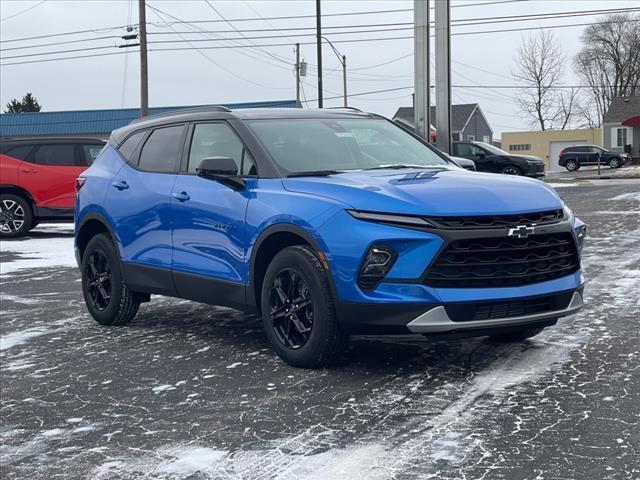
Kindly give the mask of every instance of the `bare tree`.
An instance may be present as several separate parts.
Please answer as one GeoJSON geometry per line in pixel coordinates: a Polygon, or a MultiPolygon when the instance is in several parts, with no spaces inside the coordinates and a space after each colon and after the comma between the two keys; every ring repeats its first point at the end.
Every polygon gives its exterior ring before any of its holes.
{"type": "Polygon", "coordinates": [[[601,124],[612,98],[620,96],[640,95],[640,16],[624,13],[611,15],[598,19],[596,23],[587,27],[582,37],[583,46],[574,59],[574,65],[583,82],[588,86],[591,101],[594,105],[597,116],[597,125],[601,124]]]}
{"type": "Polygon", "coordinates": [[[566,58],[552,33],[548,31],[542,30],[537,34],[524,39],[519,49],[516,61],[517,69],[511,74],[523,86],[519,91],[518,102],[523,113],[528,116],[530,120],[542,130],[553,128],[558,122],[565,127],[571,118],[575,96],[575,92],[563,97],[558,94],[558,87],[561,83],[566,63],[566,58]]]}

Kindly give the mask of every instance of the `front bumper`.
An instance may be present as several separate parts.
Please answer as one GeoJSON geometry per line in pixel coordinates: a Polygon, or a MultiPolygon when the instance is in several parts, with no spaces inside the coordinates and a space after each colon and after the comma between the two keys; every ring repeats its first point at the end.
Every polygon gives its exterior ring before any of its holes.
{"type": "Polygon", "coordinates": [[[433,335],[444,334],[465,334],[469,336],[490,334],[492,330],[517,329],[530,325],[549,324],[560,318],[574,314],[583,307],[583,286],[575,290],[555,294],[567,298],[563,303],[555,303],[552,308],[544,309],[531,313],[497,314],[485,319],[478,320],[452,315],[452,309],[464,310],[467,305],[482,306],[495,305],[498,313],[502,307],[515,300],[532,304],[549,297],[549,295],[512,299],[495,300],[480,302],[455,302],[440,304],[381,305],[338,303],[336,307],[340,324],[351,333],[366,334],[408,334],[412,333],[433,335]]]}

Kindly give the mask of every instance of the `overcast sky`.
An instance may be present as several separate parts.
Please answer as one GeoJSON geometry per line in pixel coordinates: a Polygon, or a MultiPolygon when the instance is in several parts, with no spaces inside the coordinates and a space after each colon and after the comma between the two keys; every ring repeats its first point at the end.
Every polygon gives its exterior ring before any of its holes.
{"type": "MultiPolygon", "coordinates": [[[[306,99],[317,99],[316,52],[313,35],[315,0],[236,0],[230,1],[210,0],[211,5],[226,19],[256,19],[231,22],[236,29],[303,28],[299,30],[243,33],[247,36],[272,36],[276,38],[252,40],[256,44],[286,44],[261,48],[204,48],[231,44],[215,40],[186,43],[152,43],[183,38],[204,40],[219,35],[238,39],[239,35],[204,1],[171,1],[147,0],[148,31],[157,33],[149,36],[150,106],[192,105],[267,100],[295,99],[293,43],[300,41],[302,56],[310,65],[304,88],[306,99]],[[164,23],[176,19],[190,21],[219,20],[215,23],[175,24],[173,30],[164,23]],[[310,15],[308,18],[264,20],[259,17],[310,15]],[[222,33],[184,33],[198,28],[222,33]],[[186,50],[161,52],[157,49],[182,47],[186,50]]],[[[0,100],[3,106],[11,99],[32,91],[45,110],[102,109],[139,106],[139,57],[136,51],[117,48],[125,31],[121,26],[137,23],[137,0],[34,1],[28,0],[1,0],[0,4],[2,64],[30,61],[56,57],[110,53],[115,55],[70,60],[0,66],[0,100]],[[107,48],[45,56],[9,58],[28,54],[95,47],[107,48]],[[80,30],[96,30],[82,34],[17,41],[10,40],[80,30]],[[70,42],[36,48],[19,48],[52,42],[70,42]],[[80,40],[97,37],[109,37],[89,42],[80,40]]],[[[453,103],[479,103],[499,139],[501,131],[529,129],[514,101],[515,90],[495,88],[461,88],[469,85],[498,86],[515,84],[511,76],[518,46],[531,31],[476,34],[464,34],[470,32],[586,23],[597,19],[594,15],[568,18],[454,27],[452,40],[453,84],[463,86],[453,89],[453,103]]],[[[331,26],[353,25],[352,29],[367,30],[357,25],[413,22],[413,12],[363,14],[368,11],[413,8],[413,1],[322,0],[324,33],[347,58],[349,94],[412,86],[413,80],[412,38],[383,40],[387,37],[412,37],[412,30],[339,35],[331,26]],[[341,39],[371,39],[360,42],[338,43],[341,39]],[[334,15],[353,12],[359,15],[334,15]],[[396,59],[400,60],[369,68],[396,59]]],[[[523,0],[476,6],[493,0],[452,0],[452,20],[576,11],[637,7],[638,0],[523,0]]],[[[402,90],[352,97],[349,105],[390,116],[399,106],[411,106],[411,87],[402,90]]],[[[342,94],[341,66],[331,48],[326,44],[323,49],[325,97],[336,97],[342,94]]],[[[578,51],[583,26],[552,29],[569,59],[578,51]]],[[[578,84],[568,61],[565,84],[578,84]]],[[[341,106],[342,98],[325,100],[325,106],[341,106]]],[[[374,29],[408,27],[388,26],[374,29]]]]}

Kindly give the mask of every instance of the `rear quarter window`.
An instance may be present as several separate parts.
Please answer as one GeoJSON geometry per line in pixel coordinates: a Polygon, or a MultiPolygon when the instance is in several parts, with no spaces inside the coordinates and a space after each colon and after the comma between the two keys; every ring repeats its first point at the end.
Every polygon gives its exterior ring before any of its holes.
{"type": "Polygon", "coordinates": [[[6,155],[21,160],[25,160],[33,148],[33,145],[24,145],[20,146],[9,147],[6,151],[1,152],[6,155]]]}
{"type": "Polygon", "coordinates": [[[133,165],[135,163],[133,157],[140,143],[144,137],[147,131],[141,131],[135,133],[131,135],[122,143],[118,149],[118,151],[125,160],[128,163],[133,165]]]}

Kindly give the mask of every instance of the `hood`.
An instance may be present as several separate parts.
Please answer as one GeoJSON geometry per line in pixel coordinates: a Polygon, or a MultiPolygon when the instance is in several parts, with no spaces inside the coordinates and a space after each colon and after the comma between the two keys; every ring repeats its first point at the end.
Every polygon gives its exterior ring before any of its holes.
{"type": "Polygon", "coordinates": [[[539,158],[534,156],[520,155],[510,155],[511,157],[515,157],[520,158],[538,163],[544,163],[544,161],[543,160],[539,158]]]}
{"type": "Polygon", "coordinates": [[[330,198],[358,210],[417,215],[490,215],[532,212],[559,209],[563,204],[553,188],[538,180],[514,176],[471,172],[460,169],[443,170],[356,171],[321,177],[283,178],[285,190],[330,198]]]}

